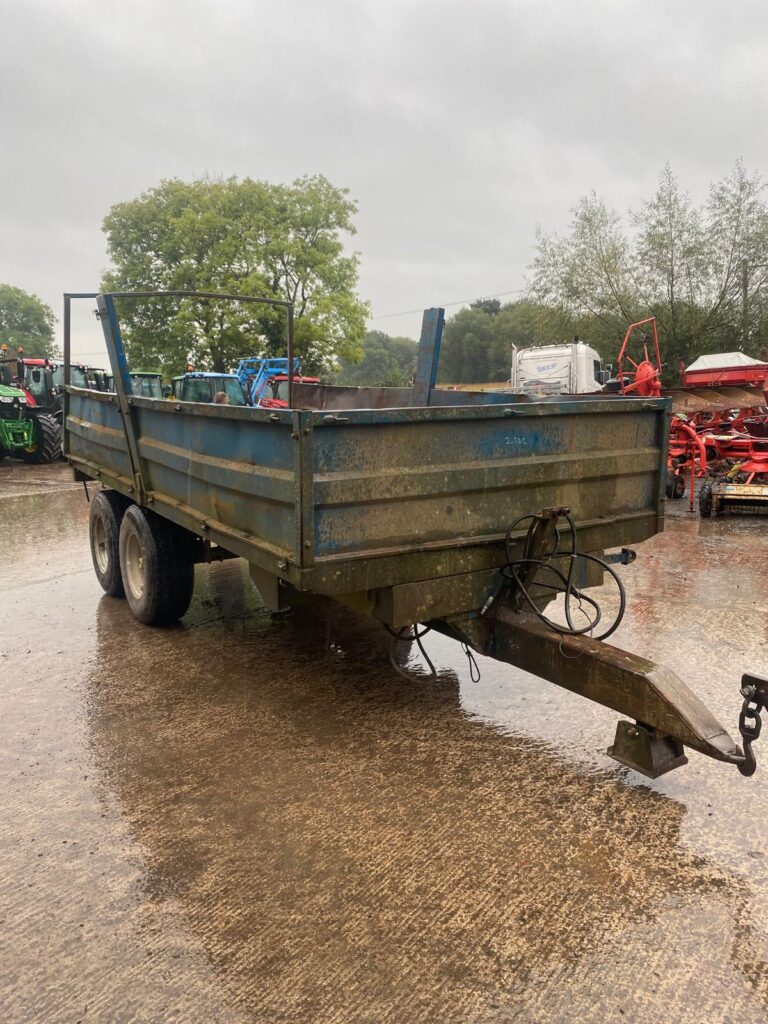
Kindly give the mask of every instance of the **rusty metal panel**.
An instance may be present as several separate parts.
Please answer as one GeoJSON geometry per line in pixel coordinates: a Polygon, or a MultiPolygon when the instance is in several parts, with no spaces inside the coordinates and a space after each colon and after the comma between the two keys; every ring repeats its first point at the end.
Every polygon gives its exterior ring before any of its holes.
{"type": "Polygon", "coordinates": [[[145,501],[166,516],[290,582],[296,589],[339,594],[494,569],[504,562],[503,535],[516,516],[550,505],[571,506],[582,531],[589,531],[589,550],[642,541],[662,527],[667,415],[667,402],[621,398],[462,407],[349,410],[342,414],[221,407],[129,397],[144,497],[136,495],[120,409],[112,396],[71,390],[67,426],[69,452],[76,468],[145,501]]]}
{"type": "Polygon", "coordinates": [[[138,443],[146,491],[150,496],[155,492],[195,510],[202,520],[213,520],[254,538],[255,542],[296,558],[295,524],[297,511],[296,474],[294,464],[296,444],[290,422],[270,422],[263,412],[244,410],[240,416],[202,414],[197,404],[136,400],[138,443]],[[253,422],[254,412],[260,417],[260,422],[253,422]]]}
{"type": "MultiPolygon", "coordinates": [[[[414,548],[379,553],[371,552],[347,556],[323,558],[291,580],[297,588],[332,595],[389,587],[411,582],[435,580],[466,573],[477,573],[487,569],[496,570],[506,562],[503,537],[463,544],[427,543],[414,548]]],[[[659,517],[654,512],[579,522],[579,541],[583,551],[601,551],[607,548],[638,544],[659,531],[659,517]]]]}
{"type": "Polygon", "coordinates": [[[114,395],[98,395],[92,392],[69,388],[68,393],[68,408],[66,422],[66,450],[68,455],[81,459],[116,477],[124,478],[130,486],[132,482],[131,467],[119,409],[114,395]]]}
{"type": "Polygon", "coordinates": [[[705,412],[714,413],[734,409],[747,409],[763,405],[765,401],[765,394],[761,386],[732,386],[685,387],[664,389],[663,395],[672,399],[672,409],[674,413],[694,413],[705,412]]]}
{"type": "MultiPolygon", "coordinates": [[[[368,591],[373,601],[372,613],[395,629],[416,622],[424,622],[449,617],[483,608],[500,580],[498,567],[479,571],[421,580],[368,591]]],[[[599,586],[603,581],[603,570],[594,562],[580,560],[578,564],[578,577],[575,582],[579,589],[599,586]]],[[[545,607],[556,596],[551,592],[535,585],[529,589],[540,608],[545,607]]],[[[554,564],[566,574],[569,568],[566,559],[557,559],[554,564]]],[[[516,557],[522,556],[522,540],[516,546],[516,557]]],[[[602,555],[602,551],[592,553],[602,555]]]]}
{"type": "Polygon", "coordinates": [[[467,409],[393,410],[376,414],[349,412],[343,419],[315,416],[313,453],[315,560],[413,550],[436,544],[457,545],[480,544],[499,539],[517,516],[551,505],[569,505],[578,521],[621,520],[658,515],[647,535],[659,529],[663,510],[660,485],[666,445],[666,403],[626,399],[583,402],[567,401],[513,411],[490,407],[467,409]]]}
{"type": "MultiPolygon", "coordinates": [[[[224,526],[248,546],[267,552],[274,557],[273,569],[276,573],[279,560],[290,558],[297,562],[298,487],[295,463],[297,444],[290,416],[258,410],[215,407],[133,398],[131,402],[135,419],[141,475],[147,500],[186,526],[204,534],[211,523],[224,526]],[[174,506],[183,511],[183,517],[172,515],[174,506]]],[[[68,452],[75,465],[87,472],[94,466],[109,483],[127,492],[133,478],[120,410],[113,396],[71,390],[67,422],[68,452]]]]}
{"type": "MultiPolygon", "coordinates": [[[[301,409],[334,411],[372,409],[397,409],[412,406],[412,389],[408,387],[361,387],[318,384],[294,383],[294,406],[301,409]]],[[[430,407],[442,407],[488,405],[533,404],[543,400],[536,397],[507,391],[491,392],[483,391],[473,392],[444,388],[434,388],[430,394],[430,407]]],[[[570,396],[570,400],[583,400],[585,396],[570,396]]],[[[555,402],[559,400],[557,396],[542,401],[555,402]]]]}

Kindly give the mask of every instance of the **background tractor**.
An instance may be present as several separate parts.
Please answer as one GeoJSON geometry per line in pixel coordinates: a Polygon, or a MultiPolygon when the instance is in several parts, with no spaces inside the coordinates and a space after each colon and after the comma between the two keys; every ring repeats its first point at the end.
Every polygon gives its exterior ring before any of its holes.
{"type": "MultiPolygon", "coordinates": [[[[160,373],[148,371],[136,371],[129,374],[133,394],[140,397],[161,399],[165,397],[162,377],[160,373]]],[[[110,372],[104,375],[105,390],[109,392],[115,392],[114,377],[110,372]]]]}
{"type": "Polygon", "coordinates": [[[216,394],[222,392],[227,396],[227,404],[235,406],[243,406],[247,405],[245,392],[238,377],[234,374],[191,371],[175,377],[171,381],[173,398],[180,401],[190,402],[213,403],[216,394]]]}
{"type": "Polygon", "coordinates": [[[20,390],[26,398],[26,415],[32,422],[32,436],[27,444],[15,453],[29,463],[50,463],[62,455],[62,419],[63,413],[61,386],[54,381],[55,364],[47,359],[27,359],[21,353],[11,357],[6,349],[0,359],[0,379],[5,386],[20,390]]]}
{"type": "Polygon", "coordinates": [[[27,414],[27,397],[24,390],[0,383],[0,460],[10,455],[17,455],[22,453],[33,444],[34,428],[34,421],[27,414]]]}

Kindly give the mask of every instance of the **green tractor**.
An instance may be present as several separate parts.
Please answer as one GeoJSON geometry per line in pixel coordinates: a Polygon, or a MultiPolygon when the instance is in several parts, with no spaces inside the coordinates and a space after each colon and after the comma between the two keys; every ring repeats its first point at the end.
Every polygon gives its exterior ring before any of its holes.
{"type": "Polygon", "coordinates": [[[23,390],[0,383],[0,460],[10,455],[23,456],[25,451],[33,446],[35,431],[34,421],[27,414],[27,396],[23,390]]]}
{"type": "Polygon", "coordinates": [[[62,456],[62,421],[63,417],[62,388],[54,379],[57,370],[63,377],[63,368],[59,369],[54,362],[48,359],[26,358],[20,348],[17,355],[10,355],[6,345],[0,349],[0,383],[15,390],[21,390],[26,399],[25,416],[32,421],[33,436],[25,447],[13,450],[16,456],[30,463],[43,464],[53,462],[62,456]]]}

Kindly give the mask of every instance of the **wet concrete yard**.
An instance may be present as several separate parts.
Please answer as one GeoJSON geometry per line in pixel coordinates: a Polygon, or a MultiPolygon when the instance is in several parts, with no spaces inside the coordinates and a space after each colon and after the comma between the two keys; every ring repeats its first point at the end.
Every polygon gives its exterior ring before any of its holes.
{"type": "MultiPolygon", "coordinates": [[[[90,564],[85,497],[65,466],[33,467],[0,463],[0,864],[0,1022],[25,1022],[426,1022],[764,1022],[768,1016],[768,737],[758,746],[758,774],[749,780],[692,752],[688,767],[651,783],[605,757],[617,716],[508,666],[478,658],[483,678],[473,684],[460,646],[437,636],[425,640],[440,676],[431,680],[413,658],[410,680],[397,674],[388,661],[389,639],[375,624],[331,607],[274,618],[262,608],[240,561],[198,568],[195,602],[179,628],[153,631],[133,620],[125,603],[102,596],[90,564]]],[[[677,502],[663,535],[638,547],[638,562],[623,570],[631,606],[614,642],[665,662],[685,678],[735,736],[741,671],[768,672],[768,519],[699,520],[677,502]]]]}

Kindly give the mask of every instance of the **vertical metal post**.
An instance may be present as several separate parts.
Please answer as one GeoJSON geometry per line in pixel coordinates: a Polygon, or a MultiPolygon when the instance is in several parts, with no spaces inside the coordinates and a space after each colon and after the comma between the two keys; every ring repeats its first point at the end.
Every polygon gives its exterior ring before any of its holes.
{"type": "Polygon", "coordinates": [[[288,369],[288,407],[293,409],[293,377],[294,373],[293,352],[294,344],[293,331],[294,327],[293,322],[293,307],[290,303],[287,307],[287,347],[288,369]]]}
{"type": "Polygon", "coordinates": [[[102,294],[97,296],[97,305],[113,376],[118,406],[122,419],[128,457],[132,470],[134,498],[142,505],[145,499],[144,483],[141,468],[141,459],[138,446],[138,435],[137,422],[130,404],[133,392],[126,355],[114,303],[114,295],[102,294]]]}
{"type": "Polygon", "coordinates": [[[747,258],[743,258],[741,262],[742,280],[742,343],[746,344],[749,332],[748,292],[749,278],[749,264],[747,258]]]}
{"type": "Polygon", "coordinates": [[[438,368],[442,333],[444,324],[444,309],[438,307],[428,309],[424,311],[417,358],[417,367],[412,390],[411,405],[416,406],[426,406],[430,404],[431,393],[435,386],[438,368]]]}
{"type": "Polygon", "coordinates": [[[511,369],[510,379],[509,383],[513,391],[517,390],[518,378],[518,364],[517,360],[518,350],[517,346],[513,342],[512,346],[511,369]]]}
{"type": "Polygon", "coordinates": [[[667,455],[669,447],[669,439],[672,415],[671,408],[671,398],[666,398],[665,403],[665,410],[657,412],[657,418],[655,435],[659,455],[658,468],[656,475],[656,481],[654,489],[654,503],[657,517],[656,521],[657,531],[662,532],[664,528],[664,521],[666,505],[665,500],[665,494],[667,467],[667,455]]]}
{"type": "Polygon", "coordinates": [[[69,295],[65,293],[64,298],[63,325],[63,347],[64,369],[64,386],[68,385],[70,381],[71,339],[71,299],[69,295]]]}
{"type": "Polygon", "coordinates": [[[65,293],[64,298],[63,323],[63,347],[64,369],[63,379],[64,385],[63,393],[61,397],[62,405],[62,455],[67,456],[67,447],[68,435],[66,427],[67,423],[69,404],[68,386],[70,382],[71,342],[71,297],[65,293]]]}
{"type": "Polygon", "coordinates": [[[94,299],[97,293],[63,293],[63,349],[64,371],[64,392],[62,398],[62,446],[63,454],[67,455],[67,443],[68,439],[67,424],[67,419],[69,407],[69,400],[68,387],[71,382],[71,303],[73,299],[94,299]]]}

